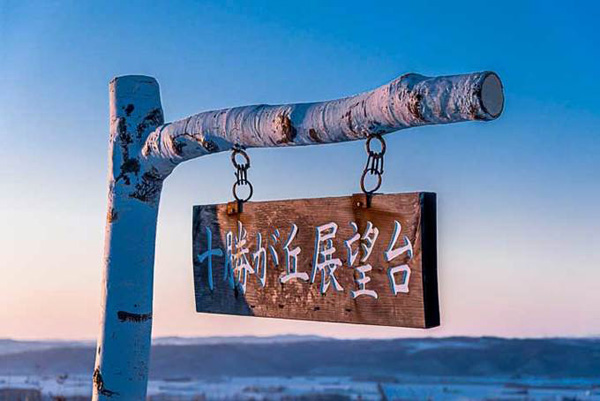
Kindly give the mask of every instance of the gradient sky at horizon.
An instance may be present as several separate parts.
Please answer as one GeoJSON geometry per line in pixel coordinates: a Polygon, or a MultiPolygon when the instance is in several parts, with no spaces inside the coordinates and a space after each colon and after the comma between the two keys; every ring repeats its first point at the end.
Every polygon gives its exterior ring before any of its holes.
{"type": "MultiPolygon", "coordinates": [[[[220,154],[181,165],[165,184],[159,219],[155,280],[154,336],[313,334],[347,337],[379,337],[469,335],[530,336],[600,336],[600,213],[597,204],[600,197],[600,58],[598,54],[600,5],[517,1],[497,2],[365,2],[101,1],[0,1],[0,338],[93,338],[97,335],[105,216],[108,127],[108,82],[115,75],[144,74],[158,78],[166,120],[175,120],[200,111],[247,104],[300,102],[336,98],[374,88],[408,71],[437,76],[493,69],[502,77],[506,94],[505,113],[496,121],[425,127],[389,134],[383,192],[435,191],[439,200],[439,267],[443,326],[430,331],[203,315],[194,313],[190,231],[192,204],[229,202],[233,177],[228,154],[220,154]]],[[[358,180],[365,159],[363,141],[315,147],[250,150],[255,200],[348,195],[359,190],[358,180]]]]}

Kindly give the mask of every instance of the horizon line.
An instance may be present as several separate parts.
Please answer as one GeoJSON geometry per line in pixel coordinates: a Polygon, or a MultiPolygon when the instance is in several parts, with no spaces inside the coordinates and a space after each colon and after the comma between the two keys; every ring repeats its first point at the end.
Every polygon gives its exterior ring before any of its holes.
{"type": "MultiPolygon", "coordinates": [[[[151,341],[170,339],[190,340],[209,339],[226,339],[230,340],[243,339],[260,339],[264,340],[285,338],[330,340],[345,341],[363,341],[367,340],[374,341],[406,340],[437,340],[460,339],[490,339],[513,340],[600,340],[600,334],[586,335],[575,335],[559,336],[555,335],[545,336],[510,336],[488,335],[453,335],[439,336],[435,335],[424,337],[391,337],[387,338],[379,337],[358,337],[354,338],[305,334],[278,334],[262,336],[260,335],[214,336],[162,336],[152,337],[151,341]]],[[[54,338],[28,339],[9,337],[0,337],[0,342],[4,341],[36,343],[48,342],[65,343],[94,343],[98,340],[91,338],[85,339],[60,339],[54,338]]]]}

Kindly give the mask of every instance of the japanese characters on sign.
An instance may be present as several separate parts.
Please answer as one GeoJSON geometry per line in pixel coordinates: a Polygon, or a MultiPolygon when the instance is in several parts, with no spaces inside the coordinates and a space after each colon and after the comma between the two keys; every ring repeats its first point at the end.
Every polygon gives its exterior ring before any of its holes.
{"type": "Polygon", "coordinates": [[[203,312],[414,327],[432,327],[439,324],[435,247],[435,195],[423,193],[374,196],[370,208],[363,207],[359,196],[351,197],[246,203],[242,214],[227,215],[226,205],[195,206],[194,211],[193,253],[197,311],[203,312]]]}
{"type": "MultiPolygon", "coordinates": [[[[334,221],[315,228],[315,246],[313,252],[312,269],[310,273],[298,271],[298,257],[303,248],[292,244],[298,233],[298,227],[294,222],[290,228],[288,237],[278,253],[275,247],[279,242],[280,232],[279,228],[274,228],[271,234],[271,243],[267,240],[263,245],[262,232],[256,232],[256,246],[254,252],[250,252],[248,233],[239,220],[237,234],[231,231],[226,232],[226,252],[219,248],[213,249],[211,228],[206,227],[206,249],[200,254],[196,255],[198,263],[205,264],[208,287],[214,291],[213,258],[217,257],[222,260],[224,272],[223,282],[228,284],[233,290],[236,285],[241,293],[245,295],[249,275],[255,275],[258,285],[265,288],[267,280],[268,259],[267,246],[270,251],[273,268],[279,266],[279,252],[284,254],[284,270],[279,276],[279,282],[283,284],[294,279],[312,283],[320,281],[320,293],[326,293],[331,285],[334,291],[345,291],[336,278],[336,268],[344,267],[340,258],[335,257],[336,249],[333,243],[338,227],[334,221]]],[[[367,261],[379,236],[379,230],[369,220],[362,236],[355,221],[349,223],[354,232],[352,237],[344,241],[347,254],[347,267],[355,270],[356,288],[350,292],[353,299],[361,295],[379,298],[375,290],[366,288],[367,283],[372,279],[367,275],[373,268],[367,261]],[[362,255],[357,263],[361,248],[362,255]]],[[[412,244],[407,236],[403,234],[401,245],[397,245],[402,230],[401,223],[394,221],[394,233],[384,254],[385,262],[391,262],[402,254],[406,254],[409,260],[412,256],[412,244]]],[[[391,294],[409,293],[410,268],[407,263],[394,266],[388,266],[387,271],[391,294]],[[399,283],[396,275],[403,275],[399,283]]]]}

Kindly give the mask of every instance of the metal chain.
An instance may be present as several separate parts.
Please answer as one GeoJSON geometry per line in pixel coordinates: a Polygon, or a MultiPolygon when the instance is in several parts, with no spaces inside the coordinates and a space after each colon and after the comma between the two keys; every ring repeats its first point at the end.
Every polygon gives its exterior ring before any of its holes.
{"type": "Polygon", "coordinates": [[[382,183],[383,167],[383,159],[386,149],[386,145],[383,137],[379,134],[370,134],[365,145],[368,157],[365,167],[360,180],[361,189],[365,194],[370,195],[374,193],[380,188],[382,183]],[[365,180],[367,174],[376,175],[377,177],[377,184],[373,189],[369,190],[366,189],[365,180]],[[379,152],[373,151],[371,148],[371,141],[376,138],[380,143],[381,149],[379,152]]]}
{"type": "Polygon", "coordinates": [[[250,167],[250,159],[246,152],[242,149],[238,147],[233,147],[231,157],[232,163],[236,170],[235,174],[236,178],[236,181],[233,186],[232,190],[234,198],[239,202],[246,202],[252,197],[253,193],[253,188],[252,184],[248,181],[247,176],[247,171],[250,167]],[[247,197],[243,199],[238,196],[237,191],[239,186],[247,185],[249,188],[249,193],[247,197]],[[237,162],[236,157],[238,155],[243,155],[244,160],[241,164],[237,162]]]}

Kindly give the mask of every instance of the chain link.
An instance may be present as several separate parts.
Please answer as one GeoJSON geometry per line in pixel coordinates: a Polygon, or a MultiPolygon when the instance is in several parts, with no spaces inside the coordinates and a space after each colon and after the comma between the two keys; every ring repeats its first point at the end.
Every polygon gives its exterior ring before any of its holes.
{"type": "Polygon", "coordinates": [[[383,168],[383,159],[386,149],[386,144],[383,138],[380,134],[370,134],[365,145],[368,157],[364,170],[361,176],[360,183],[362,191],[367,195],[371,195],[377,191],[381,186],[382,182],[383,168]],[[377,176],[377,184],[373,189],[369,190],[366,189],[365,179],[368,173],[369,174],[377,176]],[[371,143],[373,139],[377,139],[380,142],[381,150],[378,152],[371,149],[371,143]]]}
{"type": "MultiPolygon", "coordinates": [[[[382,185],[382,176],[384,172],[384,161],[383,157],[386,151],[386,144],[383,138],[380,134],[370,134],[365,145],[368,157],[365,167],[361,176],[360,183],[362,191],[367,195],[371,195],[377,191],[382,185]],[[367,174],[373,175],[377,177],[377,183],[374,188],[367,190],[365,181],[367,174]],[[381,147],[381,151],[374,151],[371,147],[371,143],[373,139],[377,139],[381,147]]],[[[246,202],[253,196],[253,187],[247,177],[247,172],[250,167],[250,159],[248,155],[242,148],[236,147],[232,148],[231,160],[235,170],[236,181],[234,184],[232,190],[234,198],[239,202],[246,202]],[[237,193],[239,186],[249,186],[249,195],[245,198],[240,198],[237,193]],[[236,158],[240,154],[244,159],[240,164],[236,158]]]]}
{"type": "Polygon", "coordinates": [[[246,202],[252,197],[253,193],[253,188],[252,184],[248,181],[247,172],[250,167],[250,159],[246,152],[242,149],[238,147],[234,147],[232,150],[231,159],[233,165],[236,170],[235,174],[236,178],[236,181],[233,186],[232,190],[234,198],[239,202],[246,202]],[[249,186],[249,195],[245,198],[240,198],[237,193],[237,191],[240,186],[249,186]],[[244,159],[241,164],[236,159],[237,155],[241,155],[244,159]]]}

